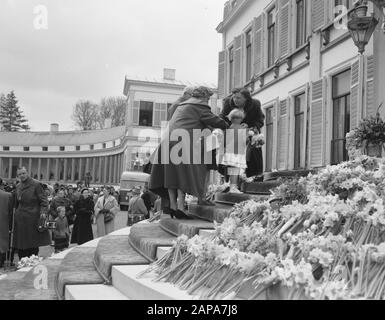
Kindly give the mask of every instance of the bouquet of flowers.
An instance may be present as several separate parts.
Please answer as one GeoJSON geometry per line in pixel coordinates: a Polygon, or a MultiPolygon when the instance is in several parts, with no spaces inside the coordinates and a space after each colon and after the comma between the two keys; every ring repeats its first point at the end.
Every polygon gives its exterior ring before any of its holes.
{"type": "Polygon", "coordinates": [[[29,257],[25,257],[21,259],[18,263],[17,269],[20,269],[28,267],[33,267],[39,264],[43,259],[42,257],[39,257],[35,255],[33,255],[29,257]]]}
{"type": "Polygon", "coordinates": [[[366,148],[371,145],[379,146],[381,149],[385,142],[385,123],[381,117],[379,111],[382,105],[382,103],[378,108],[376,116],[372,116],[364,119],[360,122],[359,126],[350,131],[346,136],[346,148],[350,154],[354,155],[354,149],[359,150],[363,148],[366,148]]]}
{"type": "Polygon", "coordinates": [[[251,139],[251,145],[255,147],[256,148],[261,148],[265,143],[265,138],[263,134],[256,132],[253,130],[249,130],[249,132],[248,134],[251,139]]]}

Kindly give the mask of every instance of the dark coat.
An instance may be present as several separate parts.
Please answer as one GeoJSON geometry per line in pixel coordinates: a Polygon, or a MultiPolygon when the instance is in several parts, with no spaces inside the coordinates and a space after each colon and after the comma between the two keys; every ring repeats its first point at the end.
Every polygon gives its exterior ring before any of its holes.
{"type": "Polygon", "coordinates": [[[10,217],[12,213],[12,194],[4,191],[0,189],[0,253],[3,252],[3,253],[7,251],[9,247],[9,227],[10,217]]]}
{"type": "Polygon", "coordinates": [[[165,138],[154,154],[155,163],[152,159],[151,161],[153,163],[149,185],[149,189],[163,198],[168,198],[167,189],[179,189],[186,193],[199,197],[204,196],[205,192],[204,188],[205,178],[208,168],[204,161],[208,159],[212,160],[212,153],[206,153],[204,139],[197,139],[193,134],[193,129],[202,129],[215,128],[226,129],[228,126],[225,121],[212,113],[210,107],[197,99],[192,98],[179,105],[169,123],[169,134],[178,129],[183,129],[187,131],[189,135],[189,149],[190,157],[187,157],[186,153],[182,154],[186,162],[183,160],[181,164],[173,164],[170,157],[169,164],[162,164],[162,151],[165,147],[164,155],[169,156],[175,145],[180,143],[177,141],[169,141],[168,146],[165,138]],[[194,155],[199,154],[199,149],[201,157],[197,159],[194,155]]]}
{"type": "MultiPolygon", "coordinates": [[[[264,126],[265,116],[262,111],[261,104],[259,100],[252,99],[251,103],[247,103],[244,109],[245,114],[245,118],[242,122],[247,124],[249,128],[254,130],[260,132],[262,127],[264,126]]],[[[263,172],[263,160],[262,149],[253,147],[248,143],[246,154],[246,160],[247,166],[246,173],[247,177],[257,176],[263,172]]],[[[231,123],[227,117],[230,112],[236,107],[231,97],[224,101],[224,105],[220,117],[228,123],[231,123]]]]}
{"type": "Polygon", "coordinates": [[[94,201],[90,198],[85,199],[82,197],[77,201],[75,202],[74,207],[74,212],[76,216],[75,220],[71,239],[71,243],[76,243],[80,245],[94,239],[93,238],[93,234],[91,222],[91,217],[94,212],[94,201]]]}
{"type": "Polygon", "coordinates": [[[20,182],[16,188],[16,209],[15,214],[14,237],[13,248],[24,250],[26,249],[37,248],[41,246],[45,246],[51,244],[50,236],[48,231],[39,232],[38,229],[39,219],[41,214],[48,214],[48,200],[47,196],[39,182],[29,177],[25,182],[20,182]]]}

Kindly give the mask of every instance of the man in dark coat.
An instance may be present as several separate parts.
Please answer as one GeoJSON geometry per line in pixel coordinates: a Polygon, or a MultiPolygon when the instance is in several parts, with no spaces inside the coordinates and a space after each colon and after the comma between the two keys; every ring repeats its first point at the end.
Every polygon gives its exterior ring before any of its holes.
{"type": "Polygon", "coordinates": [[[15,218],[14,241],[14,246],[18,253],[19,259],[33,255],[38,255],[40,245],[41,246],[46,246],[50,244],[50,236],[48,230],[40,232],[38,231],[39,219],[46,219],[48,212],[48,199],[40,183],[29,176],[27,171],[24,167],[17,170],[17,174],[20,181],[16,188],[16,207],[15,218]]]}
{"type": "Polygon", "coordinates": [[[4,191],[3,188],[3,182],[0,177],[0,267],[2,267],[6,258],[6,253],[9,249],[9,230],[10,218],[12,214],[12,194],[4,191]]]}

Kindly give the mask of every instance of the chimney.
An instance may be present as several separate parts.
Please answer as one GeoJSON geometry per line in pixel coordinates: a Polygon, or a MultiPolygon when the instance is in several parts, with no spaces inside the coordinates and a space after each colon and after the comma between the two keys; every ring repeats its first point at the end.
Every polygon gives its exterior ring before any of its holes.
{"type": "Polygon", "coordinates": [[[175,76],[176,70],[174,69],[164,68],[163,71],[163,79],[166,80],[170,80],[174,81],[175,80],[175,76]]]}
{"type": "Polygon", "coordinates": [[[104,129],[108,129],[112,127],[112,119],[110,118],[106,118],[104,122],[104,129]]]}
{"type": "Polygon", "coordinates": [[[55,123],[51,123],[50,126],[50,131],[51,133],[56,132],[60,131],[59,130],[59,124],[55,123]]]}

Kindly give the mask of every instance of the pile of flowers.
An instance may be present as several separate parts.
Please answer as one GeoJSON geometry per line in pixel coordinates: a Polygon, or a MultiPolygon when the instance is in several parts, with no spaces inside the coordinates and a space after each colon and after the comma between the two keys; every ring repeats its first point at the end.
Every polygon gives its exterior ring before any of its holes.
{"type": "Polygon", "coordinates": [[[33,256],[23,258],[18,262],[17,269],[20,269],[28,267],[33,267],[39,264],[43,259],[44,258],[35,255],[31,255],[33,256]]]}
{"type": "Polygon", "coordinates": [[[339,165],[327,167],[316,174],[309,174],[308,177],[285,182],[273,191],[268,201],[259,201],[251,200],[235,205],[227,219],[221,224],[215,223],[215,232],[211,238],[204,238],[197,236],[191,239],[184,236],[178,238],[172,250],[160,260],[151,265],[149,270],[155,271],[158,275],[157,280],[171,282],[205,299],[222,299],[240,297],[247,299],[255,299],[266,292],[270,295],[275,292],[282,299],[385,299],[385,159],[360,156],[353,160],[339,165]]]}

